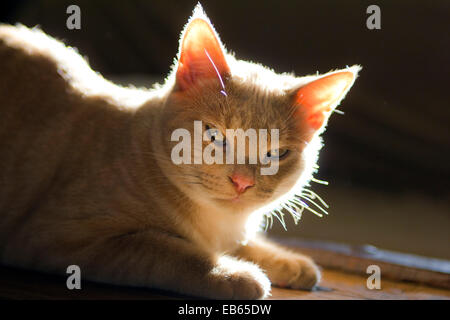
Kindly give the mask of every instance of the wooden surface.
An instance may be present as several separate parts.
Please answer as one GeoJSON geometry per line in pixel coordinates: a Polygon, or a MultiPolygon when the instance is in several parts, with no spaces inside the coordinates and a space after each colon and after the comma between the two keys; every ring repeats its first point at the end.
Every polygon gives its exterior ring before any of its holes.
{"type": "Polygon", "coordinates": [[[390,300],[405,299],[450,299],[450,290],[441,289],[428,287],[421,285],[410,283],[386,280],[381,278],[381,290],[369,290],[366,286],[367,277],[350,274],[340,271],[324,270],[322,282],[317,290],[310,292],[273,288],[272,299],[286,299],[331,300],[356,299],[386,299],[390,300]]]}
{"type": "Polygon", "coordinates": [[[367,266],[376,265],[380,268],[383,278],[395,281],[407,281],[446,289],[450,289],[450,261],[442,259],[431,258],[380,249],[376,247],[368,245],[351,245],[320,241],[311,241],[295,239],[286,239],[278,241],[313,258],[315,262],[324,267],[362,275],[366,275],[367,266]]]}
{"type": "MultiPolygon", "coordinates": [[[[279,240],[282,244],[311,256],[323,269],[322,280],[318,288],[312,291],[301,291],[277,288],[272,288],[272,295],[269,299],[309,299],[313,300],[324,299],[450,299],[450,261],[434,259],[384,250],[369,246],[353,246],[335,243],[294,239],[279,240]],[[366,273],[367,267],[372,264],[379,265],[381,272],[381,289],[369,290],[366,285],[367,279],[370,275],[366,273]]],[[[123,287],[83,281],[81,290],[68,290],[66,286],[66,277],[51,275],[8,267],[0,266],[0,299],[87,299],[126,300],[133,299],[137,300],[160,299],[194,299],[160,290],[141,288],[123,287]]]]}
{"type": "MultiPolygon", "coordinates": [[[[88,282],[82,282],[82,290],[70,290],[66,289],[66,278],[4,267],[0,267],[0,299],[86,299],[91,300],[95,299],[134,300],[161,299],[189,299],[191,298],[162,291],[145,289],[113,286],[88,282]]],[[[381,279],[381,290],[370,290],[366,288],[366,276],[348,274],[340,271],[324,270],[322,282],[317,290],[310,292],[273,288],[271,299],[310,299],[314,300],[323,299],[450,299],[450,290],[441,289],[428,287],[411,283],[398,282],[381,279]]]]}

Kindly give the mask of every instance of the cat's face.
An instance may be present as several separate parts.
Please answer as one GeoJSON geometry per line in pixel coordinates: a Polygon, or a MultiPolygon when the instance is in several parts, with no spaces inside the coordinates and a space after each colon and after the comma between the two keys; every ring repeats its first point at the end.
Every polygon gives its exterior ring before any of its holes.
{"type": "Polygon", "coordinates": [[[165,136],[167,140],[166,156],[171,156],[172,150],[180,141],[170,141],[171,133],[180,128],[187,129],[192,138],[191,143],[192,148],[190,164],[173,165],[171,169],[174,177],[184,190],[195,197],[201,196],[202,201],[215,202],[221,206],[242,207],[255,207],[270,201],[282,194],[295,184],[303,169],[302,153],[306,143],[302,138],[301,130],[292,114],[292,96],[281,92],[275,93],[262,90],[257,86],[251,87],[228,78],[225,97],[214,82],[205,84],[187,94],[174,94],[168,102],[164,120],[165,136]],[[245,132],[249,129],[254,129],[258,133],[260,128],[268,131],[266,146],[259,145],[259,135],[256,136],[256,145],[257,161],[253,164],[249,163],[251,149],[247,137],[245,148],[245,164],[238,164],[237,157],[239,150],[238,138],[226,134],[227,129],[241,129],[245,132]],[[214,152],[223,152],[222,163],[208,163],[194,164],[194,146],[193,140],[195,135],[205,136],[201,146],[203,152],[208,146],[213,146],[214,152]],[[265,158],[270,158],[272,167],[278,166],[275,174],[261,174],[261,168],[271,167],[260,160],[265,158]],[[277,129],[279,133],[277,149],[271,149],[271,129],[277,129]],[[234,153],[233,163],[226,164],[226,154],[233,147],[234,153]],[[201,121],[201,132],[194,125],[194,121],[201,121]],[[232,138],[235,146],[231,146],[232,138]],[[275,158],[277,152],[281,155],[275,158]]]}
{"type": "Polygon", "coordinates": [[[166,173],[170,179],[192,199],[207,204],[244,211],[259,207],[280,197],[296,185],[303,175],[311,173],[320,144],[317,136],[326,124],[328,116],[352,85],[357,72],[356,68],[321,76],[298,78],[288,75],[277,75],[272,71],[257,65],[237,60],[225,54],[216,34],[205,17],[197,12],[186,27],[181,43],[179,60],[175,76],[174,87],[167,101],[163,114],[164,164],[166,173]],[[173,158],[182,139],[174,139],[174,132],[179,129],[190,136],[188,161],[178,164],[173,158]],[[238,137],[249,130],[256,132],[256,139],[251,144],[249,138],[244,138],[245,145],[239,144],[238,137]],[[223,157],[217,156],[214,161],[206,161],[203,155],[206,147],[213,156],[223,153],[223,157]],[[238,163],[238,152],[244,155],[245,163],[238,163]],[[230,135],[230,129],[242,129],[236,132],[236,136],[230,135]],[[267,131],[267,139],[259,134],[262,129],[267,131]],[[268,174],[263,172],[263,168],[273,168],[268,174]],[[195,163],[196,150],[201,159],[195,163]],[[195,145],[196,136],[203,141],[195,145]],[[227,159],[227,152],[234,155],[227,159]],[[251,156],[257,160],[250,163],[251,156]]]}

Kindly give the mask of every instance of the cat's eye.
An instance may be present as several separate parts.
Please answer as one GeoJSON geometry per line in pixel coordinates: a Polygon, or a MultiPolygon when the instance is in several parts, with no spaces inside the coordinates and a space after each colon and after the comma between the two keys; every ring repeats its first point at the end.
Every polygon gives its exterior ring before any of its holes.
{"type": "Polygon", "coordinates": [[[280,160],[286,158],[286,157],[289,153],[289,151],[288,149],[284,149],[280,148],[282,149],[274,149],[266,153],[267,158],[272,159],[278,159],[280,160]]]}
{"type": "Polygon", "coordinates": [[[211,128],[211,127],[207,125],[205,126],[207,135],[211,141],[215,144],[219,146],[225,146],[226,144],[226,140],[221,131],[215,128],[211,128]]]}

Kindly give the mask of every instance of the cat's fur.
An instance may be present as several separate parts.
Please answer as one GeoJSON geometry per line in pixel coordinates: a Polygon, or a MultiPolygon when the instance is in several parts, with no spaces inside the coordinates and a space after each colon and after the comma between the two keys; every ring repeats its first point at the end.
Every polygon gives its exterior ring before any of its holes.
{"type": "Polygon", "coordinates": [[[69,265],[80,265],[83,278],[117,284],[164,288],[182,293],[213,298],[263,298],[270,294],[270,284],[308,290],[320,280],[320,272],[310,258],[287,250],[254,234],[263,213],[254,210],[281,200],[309,181],[321,145],[319,135],[325,126],[328,116],[352,85],[359,66],[328,74],[344,78],[346,87],[336,87],[335,82],[319,82],[324,76],[295,77],[291,75],[279,75],[259,65],[237,60],[225,52],[202,10],[197,7],[183,34],[177,63],[164,85],[151,90],[123,88],[110,83],[94,72],[76,52],[38,30],[19,26],[0,25],[0,257],[3,264],[63,274],[69,265]],[[291,154],[280,165],[279,172],[272,176],[261,176],[256,165],[175,165],[170,161],[171,133],[175,128],[186,128],[192,132],[193,120],[201,120],[218,128],[280,128],[280,145],[291,149],[291,154]],[[238,201],[230,201],[237,195],[229,177],[234,171],[255,178],[255,186],[247,190],[238,201]],[[219,92],[222,88],[216,73],[194,47],[199,44],[208,49],[224,82],[226,95],[219,92]],[[331,102],[320,98],[321,86],[325,93],[338,90],[331,102]],[[312,99],[301,101],[303,94],[312,99]],[[307,86],[318,79],[317,85],[307,86]]]}

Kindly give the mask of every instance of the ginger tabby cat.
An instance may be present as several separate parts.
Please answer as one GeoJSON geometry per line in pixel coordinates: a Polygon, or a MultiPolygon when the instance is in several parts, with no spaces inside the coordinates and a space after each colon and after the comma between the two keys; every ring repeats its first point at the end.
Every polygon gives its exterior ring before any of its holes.
{"type": "Polygon", "coordinates": [[[195,296],[220,299],[257,299],[269,296],[271,285],[311,290],[320,280],[319,269],[310,258],[290,251],[264,238],[258,230],[268,212],[303,188],[311,180],[321,143],[320,134],[324,129],[329,116],[352,86],[360,67],[356,66],[322,75],[296,77],[290,74],[278,74],[262,66],[239,60],[227,53],[201,7],[197,6],[181,37],[178,59],[165,83],[152,89],[124,88],[109,82],[93,71],[77,52],[38,30],[20,26],[0,25],[0,257],[3,264],[65,275],[68,265],[80,265],[83,278],[113,284],[161,288],[195,296]],[[170,157],[176,142],[171,140],[172,131],[182,128],[193,134],[195,119],[223,134],[226,129],[279,129],[279,149],[261,151],[277,161],[278,173],[264,176],[258,171],[262,164],[175,164],[170,157]]]}

